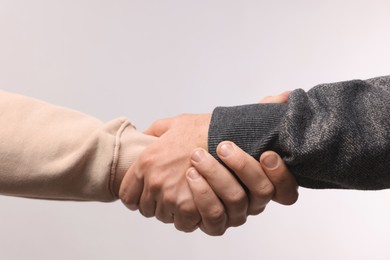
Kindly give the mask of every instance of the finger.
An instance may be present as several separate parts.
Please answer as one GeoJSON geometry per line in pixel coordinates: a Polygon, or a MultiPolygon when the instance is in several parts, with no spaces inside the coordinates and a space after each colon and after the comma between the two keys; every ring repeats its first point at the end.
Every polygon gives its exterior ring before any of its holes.
{"type": "Polygon", "coordinates": [[[286,91],[278,95],[274,96],[268,96],[264,98],[259,102],[261,103],[287,103],[288,101],[289,93],[290,95],[291,91],[286,91]]]}
{"type": "Polygon", "coordinates": [[[227,217],[225,213],[224,207],[221,202],[217,196],[213,191],[205,179],[197,172],[195,168],[190,168],[186,174],[187,180],[192,193],[193,199],[201,217],[202,221],[199,226],[204,233],[211,235],[222,235],[226,230],[225,226],[226,226],[227,217]]]}
{"type": "Polygon", "coordinates": [[[180,190],[180,196],[188,198],[181,202],[177,202],[178,205],[175,211],[174,216],[174,220],[175,228],[181,231],[187,232],[191,232],[197,229],[199,224],[201,220],[201,216],[196,206],[190,189],[186,189],[186,192],[180,190]]]}
{"type": "Polygon", "coordinates": [[[173,192],[163,192],[157,200],[156,205],[156,210],[155,214],[156,218],[165,223],[174,223],[176,228],[181,231],[187,232],[191,232],[198,228],[198,224],[201,220],[201,217],[195,205],[192,195],[191,191],[186,180],[184,180],[185,186],[176,185],[179,187],[183,187],[181,189],[173,192]]]}
{"type": "Polygon", "coordinates": [[[137,163],[134,163],[129,169],[125,175],[123,179],[120,187],[119,196],[122,202],[131,210],[137,210],[138,208],[139,202],[143,189],[144,179],[142,174],[136,174],[137,168],[137,163]]]}
{"type": "Polygon", "coordinates": [[[191,159],[192,164],[196,169],[206,180],[209,185],[222,202],[226,209],[228,218],[228,226],[239,226],[246,222],[248,203],[247,195],[244,189],[234,176],[221,164],[212,156],[204,150],[199,148],[194,150],[191,159]]]}
{"type": "Polygon", "coordinates": [[[286,205],[292,205],[297,201],[298,197],[298,185],[295,178],[289,170],[283,161],[277,153],[270,151],[262,154],[260,158],[260,162],[266,174],[275,187],[275,192],[273,198],[273,200],[281,204],[286,205]]]}
{"type": "Polygon", "coordinates": [[[154,136],[159,137],[165,133],[170,127],[174,119],[172,118],[168,118],[166,119],[161,119],[156,121],[144,131],[145,134],[154,136]]]}
{"type": "Polygon", "coordinates": [[[247,188],[249,192],[249,201],[248,214],[253,215],[260,214],[271,199],[274,193],[274,187],[262,169],[258,161],[244,151],[233,143],[228,141],[220,143],[217,148],[217,153],[227,166],[233,170],[237,176],[247,188]]]}
{"type": "Polygon", "coordinates": [[[139,204],[139,210],[142,215],[148,218],[151,217],[155,216],[156,212],[157,204],[156,200],[153,198],[157,197],[149,191],[151,190],[145,189],[144,190],[141,196],[139,204]]]}
{"type": "MultiPolygon", "coordinates": [[[[169,209],[174,208],[175,202],[175,194],[177,194],[174,189],[169,191],[164,191],[164,185],[165,177],[162,175],[155,175],[157,174],[151,175],[149,171],[149,175],[145,173],[144,185],[141,197],[139,203],[139,212],[146,217],[152,217],[156,215],[156,209],[158,204],[162,204],[163,206],[165,202],[167,206],[165,212],[169,209]]],[[[143,157],[138,160],[143,160],[143,157]]],[[[147,165],[141,163],[140,165],[147,165]]]]}
{"type": "Polygon", "coordinates": [[[173,203],[162,200],[166,203],[156,203],[156,206],[155,215],[157,219],[164,223],[174,223],[174,218],[175,214],[174,213],[175,211],[173,203]]]}

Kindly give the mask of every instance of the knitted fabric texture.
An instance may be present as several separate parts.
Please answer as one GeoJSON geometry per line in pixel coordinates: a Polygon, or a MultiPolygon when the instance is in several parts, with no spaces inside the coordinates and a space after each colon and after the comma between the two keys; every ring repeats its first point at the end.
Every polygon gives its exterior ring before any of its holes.
{"type": "Polygon", "coordinates": [[[214,110],[209,132],[209,151],[217,158],[215,151],[219,142],[226,140],[231,140],[258,160],[261,153],[268,150],[274,150],[280,154],[296,178],[300,186],[311,188],[334,188],[372,190],[390,188],[390,76],[386,76],[363,81],[356,80],[327,84],[323,84],[316,86],[307,92],[301,89],[296,90],[291,93],[287,104],[257,104],[235,107],[219,107],[214,110]]]}

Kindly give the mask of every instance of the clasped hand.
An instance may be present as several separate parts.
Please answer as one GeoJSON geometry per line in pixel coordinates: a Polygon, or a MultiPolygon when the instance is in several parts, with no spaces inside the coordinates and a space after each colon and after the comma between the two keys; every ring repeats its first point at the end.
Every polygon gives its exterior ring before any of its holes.
{"type": "MultiPolygon", "coordinates": [[[[210,235],[221,235],[230,227],[245,224],[248,215],[256,215],[262,212],[270,200],[286,205],[292,204],[298,199],[297,184],[294,178],[278,155],[271,151],[263,153],[258,161],[243,151],[232,142],[226,141],[219,144],[217,150],[218,157],[234,172],[236,177],[207,152],[207,141],[211,114],[181,115],[173,118],[156,121],[145,133],[159,137],[157,141],[145,149],[138,159],[129,169],[122,182],[119,195],[123,203],[131,210],[138,210],[146,217],[155,217],[165,223],[173,223],[178,230],[192,232],[198,228],[210,235]]],[[[272,97],[268,97],[261,102],[265,103],[287,102],[287,94],[272,97]]]]}

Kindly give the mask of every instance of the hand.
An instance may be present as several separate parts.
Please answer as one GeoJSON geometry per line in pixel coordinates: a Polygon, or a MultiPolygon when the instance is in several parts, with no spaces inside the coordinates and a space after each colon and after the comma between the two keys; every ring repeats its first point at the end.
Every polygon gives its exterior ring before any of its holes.
{"type": "Polygon", "coordinates": [[[245,223],[247,215],[256,215],[262,212],[271,199],[285,205],[289,205],[294,204],[298,197],[297,186],[295,179],[281,159],[275,152],[266,152],[261,155],[260,159],[260,163],[248,154],[231,142],[221,142],[217,149],[217,153],[227,166],[234,171],[240,182],[223,166],[209,154],[202,149],[196,149],[192,156],[192,163],[194,167],[187,170],[187,179],[190,186],[195,203],[202,220],[199,224],[201,230],[210,235],[222,235],[230,226],[237,226],[245,223]],[[246,190],[241,186],[245,186],[246,190]]]}
{"type": "MultiPolygon", "coordinates": [[[[211,235],[218,235],[223,234],[228,227],[235,226],[245,223],[247,215],[255,215],[261,213],[271,199],[283,205],[290,205],[295,203],[298,198],[298,186],[294,177],[290,172],[279,155],[274,152],[270,151],[263,153],[260,158],[260,163],[247,154],[233,143],[229,142],[221,142],[217,148],[217,153],[219,157],[228,167],[234,171],[241,183],[246,189],[246,193],[236,179],[230,177],[231,173],[210,155],[201,150],[196,149],[192,157],[192,163],[195,168],[191,168],[187,173],[188,180],[192,191],[195,203],[200,213],[202,221],[199,225],[204,232],[211,235]],[[196,176],[196,178],[191,178],[191,176],[196,176]],[[204,156],[199,156],[199,153],[204,156]]],[[[290,92],[288,91],[276,96],[269,96],[259,101],[262,103],[286,103],[290,92]]]]}
{"type": "MultiPolygon", "coordinates": [[[[186,182],[184,173],[190,164],[189,156],[194,147],[207,147],[207,135],[210,115],[183,115],[171,119],[159,120],[148,129],[146,133],[160,136],[160,140],[148,147],[133,166],[128,171],[121,185],[120,192],[120,199],[132,210],[140,209],[141,214],[147,217],[155,216],[160,220],[166,223],[174,222],[177,229],[189,232],[196,229],[202,218],[207,221],[202,221],[202,230],[209,234],[221,234],[227,227],[239,225],[245,222],[248,205],[248,200],[237,195],[237,199],[231,199],[229,194],[224,197],[220,192],[221,199],[214,193],[213,199],[208,199],[206,204],[202,204],[200,200],[195,204],[192,195],[197,195],[196,190],[191,192],[186,182]],[[215,223],[219,223],[221,228],[213,228],[214,225],[207,225],[209,218],[215,223]],[[229,202],[236,205],[230,206],[229,202]],[[220,203],[224,203],[222,209],[220,203]],[[195,138],[191,138],[195,134],[195,138]]],[[[245,192],[238,192],[243,189],[230,173],[225,175],[225,183],[239,194],[245,195],[245,192]]],[[[284,97],[276,96],[277,100],[286,100],[288,95],[284,97]]],[[[272,97],[268,97],[266,101],[272,102],[272,97]]],[[[257,211],[248,211],[253,215],[257,211]]],[[[274,171],[278,173],[278,167],[274,171]]],[[[264,201],[269,202],[268,197],[264,201]]],[[[213,188],[218,190],[218,186],[213,188]]],[[[223,170],[227,172],[222,166],[223,170]]]]}
{"type": "Polygon", "coordinates": [[[132,210],[138,209],[145,217],[157,216],[155,217],[165,223],[174,223],[177,229],[189,232],[196,229],[200,220],[200,216],[192,198],[192,194],[187,182],[185,172],[191,167],[191,163],[190,159],[193,149],[200,147],[207,149],[208,128],[210,121],[210,114],[205,114],[201,115],[181,115],[174,118],[156,121],[145,133],[161,137],[156,142],[147,147],[137,160],[130,168],[123,179],[120,190],[119,195],[124,204],[132,210]]]}

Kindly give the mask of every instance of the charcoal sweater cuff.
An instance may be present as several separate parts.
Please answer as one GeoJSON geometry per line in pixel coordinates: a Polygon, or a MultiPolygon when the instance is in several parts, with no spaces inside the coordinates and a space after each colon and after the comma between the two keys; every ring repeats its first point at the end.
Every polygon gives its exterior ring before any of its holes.
{"type": "Polygon", "coordinates": [[[357,80],[317,85],[307,92],[301,89],[295,90],[290,94],[288,104],[259,104],[226,108],[216,108],[213,113],[209,133],[209,151],[216,157],[216,147],[221,141],[229,140],[234,142],[245,151],[258,160],[261,153],[267,150],[272,150],[280,154],[287,165],[296,178],[300,186],[312,188],[336,188],[370,190],[390,188],[390,88],[390,76],[386,76],[363,81],[357,80]]]}
{"type": "Polygon", "coordinates": [[[209,151],[215,158],[219,159],[216,153],[216,149],[219,143],[223,141],[231,141],[258,160],[263,151],[272,150],[282,154],[279,144],[279,132],[281,120],[287,110],[287,104],[253,104],[234,107],[216,107],[213,112],[209,130],[209,137],[208,141],[209,151]]]}

